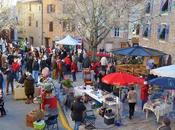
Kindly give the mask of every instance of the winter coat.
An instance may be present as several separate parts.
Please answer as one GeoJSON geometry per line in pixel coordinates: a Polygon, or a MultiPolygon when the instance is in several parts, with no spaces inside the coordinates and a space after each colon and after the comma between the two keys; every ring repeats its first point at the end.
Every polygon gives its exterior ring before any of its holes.
{"type": "Polygon", "coordinates": [[[82,121],[83,119],[83,113],[86,109],[85,105],[81,102],[79,101],[80,102],[77,101],[73,102],[73,103],[71,107],[72,114],[71,112],[71,114],[72,120],[77,121],[82,121]]]}
{"type": "Polygon", "coordinates": [[[140,97],[142,101],[147,101],[148,99],[148,89],[149,89],[148,85],[143,85],[141,88],[141,90],[140,97]]]}
{"type": "Polygon", "coordinates": [[[39,71],[39,64],[38,60],[34,60],[33,62],[32,69],[35,71],[39,71]]]}
{"type": "Polygon", "coordinates": [[[8,75],[7,76],[6,80],[7,79],[9,81],[13,81],[14,77],[14,74],[12,70],[11,69],[7,69],[9,70],[6,70],[4,74],[8,75]]]}
{"type": "Polygon", "coordinates": [[[90,59],[87,57],[83,60],[83,65],[82,63],[83,67],[84,68],[89,68],[91,65],[90,59]]]}
{"type": "Polygon", "coordinates": [[[2,73],[0,71],[0,89],[4,88],[3,87],[3,81],[4,79],[2,73]]]}
{"type": "Polygon", "coordinates": [[[77,66],[76,62],[72,62],[71,67],[71,72],[77,72],[78,68],[77,70],[77,66]]]}
{"type": "Polygon", "coordinates": [[[34,94],[34,82],[35,82],[32,76],[30,75],[31,76],[27,76],[24,82],[25,94],[28,95],[34,94]]]}

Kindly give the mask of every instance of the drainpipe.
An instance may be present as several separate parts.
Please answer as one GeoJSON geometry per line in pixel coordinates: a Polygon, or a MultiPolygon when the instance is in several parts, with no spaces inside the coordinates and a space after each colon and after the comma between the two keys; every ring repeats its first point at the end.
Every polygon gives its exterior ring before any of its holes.
{"type": "Polygon", "coordinates": [[[44,12],[43,5],[43,1],[45,0],[41,0],[41,23],[42,25],[41,26],[42,30],[41,28],[42,35],[41,33],[42,37],[41,35],[42,39],[41,40],[41,45],[43,45],[44,39],[43,41],[44,37],[44,35],[43,37],[44,33],[43,30],[44,32],[43,26],[44,28],[43,23],[43,18],[44,20],[43,16],[44,18],[43,13],[44,12]]]}

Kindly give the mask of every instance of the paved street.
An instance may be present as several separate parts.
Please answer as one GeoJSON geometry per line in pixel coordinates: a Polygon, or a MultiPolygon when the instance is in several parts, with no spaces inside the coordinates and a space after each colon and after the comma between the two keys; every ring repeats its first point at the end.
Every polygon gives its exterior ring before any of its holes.
{"type": "MultiPolygon", "coordinates": [[[[29,105],[27,105],[23,102],[25,101],[17,101],[13,100],[12,96],[10,95],[6,97],[5,98],[5,107],[7,111],[7,116],[0,118],[0,130],[33,130],[30,128],[26,127],[25,122],[25,115],[30,111],[36,108],[38,108],[38,106],[33,104],[29,105]]],[[[103,118],[98,115],[97,111],[94,111],[97,118],[95,125],[96,129],[100,129],[105,130],[105,129],[112,130],[117,130],[115,129],[122,130],[156,130],[156,129],[159,125],[158,123],[157,125],[155,118],[153,114],[151,114],[149,119],[147,120],[145,120],[145,116],[143,112],[141,110],[137,110],[137,111],[133,120],[131,122],[126,116],[123,120],[122,118],[122,124],[124,124],[120,127],[117,127],[112,125],[108,126],[104,124],[103,118]]],[[[75,82],[74,85],[75,86],[81,85],[83,83],[82,79],[82,75],[80,72],[77,76],[78,82],[75,82]]],[[[71,126],[73,127],[74,123],[71,119],[70,116],[70,111],[69,111],[64,115],[66,115],[71,126]]],[[[172,124],[172,130],[174,130],[175,128],[175,121],[173,121],[172,124]]],[[[124,109],[125,109],[126,113],[125,114],[127,113],[127,104],[124,109]]],[[[80,128],[83,130],[84,128],[83,124],[80,128]]],[[[60,123],[59,125],[61,129],[61,130],[65,130],[63,128],[62,129],[60,123]]]]}

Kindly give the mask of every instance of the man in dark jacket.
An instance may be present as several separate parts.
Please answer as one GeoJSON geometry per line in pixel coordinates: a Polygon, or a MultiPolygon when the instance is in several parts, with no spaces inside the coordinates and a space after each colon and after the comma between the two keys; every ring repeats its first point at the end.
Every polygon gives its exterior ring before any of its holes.
{"type": "Polygon", "coordinates": [[[79,125],[80,127],[81,122],[83,119],[83,114],[86,109],[85,105],[84,105],[82,101],[81,103],[81,97],[77,97],[76,100],[77,101],[74,101],[71,107],[72,114],[71,112],[72,121],[73,119],[75,122],[74,130],[79,130],[79,125]]]}
{"type": "Polygon", "coordinates": [[[9,68],[5,71],[4,75],[5,73],[7,75],[6,82],[6,95],[10,94],[9,93],[9,85],[11,85],[11,89],[13,94],[14,88],[13,82],[14,80],[14,74],[11,68],[9,68]]]}
{"type": "Polygon", "coordinates": [[[35,80],[35,83],[38,83],[39,69],[39,62],[37,58],[35,56],[32,66],[32,75],[35,80]]]}
{"type": "Polygon", "coordinates": [[[83,68],[89,68],[91,66],[91,62],[88,56],[86,55],[88,54],[84,54],[83,56],[84,60],[83,58],[83,65],[82,63],[83,68]]]}

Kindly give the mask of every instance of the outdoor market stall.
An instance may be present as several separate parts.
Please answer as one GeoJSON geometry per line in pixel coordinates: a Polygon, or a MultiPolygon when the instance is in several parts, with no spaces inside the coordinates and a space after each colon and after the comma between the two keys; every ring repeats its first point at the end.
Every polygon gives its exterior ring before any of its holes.
{"type": "Polygon", "coordinates": [[[153,79],[149,81],[149,84],[152,85],[154,93],[153,91],[153,93],[157,95],[157,96],[149,100],[144,106],[143,110],[146,110],[146,118],[148,118],[148,115],[149,111],[152,111],[155,115],[158,123],[160,118],[160,117],[173,111],[174,99],[174,94],[172,90],[174,90],[175,88],[175,78],[167,77],[160,77],[153,79]],[[155,92],[156,91],[158,92],[155,92]]]}
{"type": "Polygon", "coordinates": [[[125,72],[138,76],[143,75],[147,75],[148,73],[148,71],[146,67],[146,63],[150,56],[151,57],[154,59],[154,63],[157,65],[159,65],[159,60],[160,56],[162,56],[166,54],[162,52],[151,48],[143,47],[138,45],[130,47],[119,49],[112,51],[113,54],[121,55],[125,56],[125,62],[128,62],[126,63],[117,65],[117,70],[120,72],[125,72]],[[133,58],[136,57],[139,56],[139,58],[133,58]]]}
{"type": "Polygon", "coordinates": [[[175,78],[175,65],[171,65],[167,66],[161,67],[154,69],[150,70],[150,74],[151,74],[163,77],[171,77],[175,78]]]}

